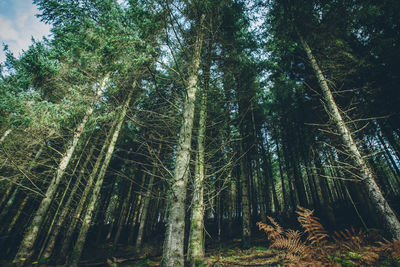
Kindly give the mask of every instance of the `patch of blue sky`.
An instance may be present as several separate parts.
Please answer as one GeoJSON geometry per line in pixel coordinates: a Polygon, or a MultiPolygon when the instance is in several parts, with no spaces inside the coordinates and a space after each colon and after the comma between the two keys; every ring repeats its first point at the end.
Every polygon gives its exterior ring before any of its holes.
{"type": "Polygon", "coordinates": [[[51,26],[39,21],[41,20],[34,15],[41,13],[33,3],[32,5],[32,0],[0,0],[0,43],[1,47],[0,52],[0,62],[4,62],[5,58],[5,54],[1,45],[6,44],[14,55],[18,57],[23,50],[27,50],[32,43],[31,39],[32,37],[36,40],[41,40],[43,36],[49,36],[51,26]]]}

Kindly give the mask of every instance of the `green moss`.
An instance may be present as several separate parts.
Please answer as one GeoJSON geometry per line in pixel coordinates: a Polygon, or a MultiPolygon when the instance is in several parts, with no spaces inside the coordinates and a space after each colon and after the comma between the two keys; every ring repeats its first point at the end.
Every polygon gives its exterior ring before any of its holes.
{"type": "Polygon", "coordinates": [[[253,248],[260,251],[265,251],[269,250],[269,248],[261,246],[254,246],[253,248]]]}
{"type": "Polygon", "coordinates": [[[349,259],[336,256],[328,256],[329,259],[341,265],[341,266],[350,267],[354,266],[354,262],[353,261],[349,259]]]}
{"type": "Polygon", "coordinates": [[[362,255],[358,253],[354,252],[348,252],[348,256],[349,258],[357,260],[361,259],[362,255]]]}

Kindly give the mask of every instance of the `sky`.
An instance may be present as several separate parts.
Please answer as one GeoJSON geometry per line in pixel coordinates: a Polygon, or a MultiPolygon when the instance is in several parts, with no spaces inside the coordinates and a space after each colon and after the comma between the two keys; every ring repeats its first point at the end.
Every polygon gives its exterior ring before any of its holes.
{"type": "Polygon", "coordinates": [[[3,43],[8,45],[10,50],[18,57],[22,50],[27,50],[31,43],[31,36],[36,40],[41,40],[43,36],[48,36],[50,33],[50,25],[47,25],[40,21],[40,19],[34,16],[40,12],[34,4],[32,4],[32,0],[0,0],[0,62],[4,62],[5,58],[5,54],[3,50],[3,43]]]}

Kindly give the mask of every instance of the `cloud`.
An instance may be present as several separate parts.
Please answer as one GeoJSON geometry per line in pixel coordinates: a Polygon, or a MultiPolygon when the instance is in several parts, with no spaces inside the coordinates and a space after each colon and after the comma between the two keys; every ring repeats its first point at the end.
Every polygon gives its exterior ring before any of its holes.
{"type": "Polygon", "coordinates": [[[13,23],[9,20],[6,18],[2,16],[0,16],[0,25],[2,25],[2,27],[0,31],[0,39],[5,40],[17,40],[19,35],[18,31],[13,27],[13,23]]]}
{"type": "MultiPolygon", "coordinates": [[[[40,13],[34,5],[26,1],[23,2],[23,7],[21,1],[14,1],[19,2],[18,5],[14,5],[12,10],[7,12],[14,12],[13,16],[0,15],[0,43],[4,43],[8,45],[10,50],[17,56],[24,50],[27,50],[31,43],[31,36],[36,40],[41,40],[43,36],[49,36],[51,26],[43,23],[34,15],[40,13]]],[[[5,61],[5,54],[1,48],[0,55],[0,62],[5,61]]]]}

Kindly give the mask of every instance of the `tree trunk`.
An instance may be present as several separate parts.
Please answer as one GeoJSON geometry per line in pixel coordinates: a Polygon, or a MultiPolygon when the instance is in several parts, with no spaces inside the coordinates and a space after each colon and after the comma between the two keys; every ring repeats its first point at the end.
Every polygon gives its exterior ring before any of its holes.
{"type": "Polygon", "coordinates": [[[286,186],[284,181],[284,177],[282,167],[280,152],[279,145],[277,139],[275,139],[276,149],[277,156],[279,169],[280,178],[281,182],[282,194],[282,200],[283,208],[284,212],[288,210],[287,206],[287,202],[288,202],[286,199],[287,194],[286,191],[286,186]]]}
{"type": "Polygon", "coordinates": [[[199,118],[199,126],[197,140],[197,148],[195,173],[193,189],[192,208],[191,213],[190,228],[188,250],[188,260],[192,266],[197,266],[204,258],[204,211],[205,209],[203,196],[204,192],[205,168],[205,150],[207,111],[207,98],[209,87],[210,75],[211,57],[213,41],[212,38],[208,41],[208,48],[207,52],[208,54],[206,63],[204,67],[204,85],[201,102],[199,118]]]}
{"type": "Polygon", "coordinates": [[[130,182],[128,194],[125,200],[124,201],[121,211],[117,230],[114,238],[113,245],[113,250],[115,250],[117,246],[120,236],[122,229],[124,225],[125,217],[127,214],[128,204],[131,198],[132,186],[131,182],[130,182]]]}
{"type": "Polygon", "coordinates": [[[190,69],[191,72],[188,78],[186,88],[186,97],[183,109],[183,120],[179,135],[178,147],[176,155],[176,161],[173,182],[171,188],[171,198],[164,244],[162,266],[171,266],[175,267],[184,266],[184,244],[185,214],[186,187],[188,179],[192,131],[194,116],[194,107],[197,89],[198,73],[200,65],[203,40],[203,22],[205,17],[203,13],[198,26],[198,31],[194,46],[193,56],[190,69]]]}
{"type": "Polygon", "coordinates": [[[228,170],[228,176],[227,178],[229,182],[228,189],[228,228],[229,236],[233,236],[234,232],[233,231],[233,224],[236,217],[236,209],[237,211],[236,204],[236,200],[237,196],[236,191],[236,184],[235,180],[232,175],[232,170],[228,170]]]}
{"type": "MultiPolygon", "coordinates": [[[[142,193],[137,196],[135,205],[134,206],[134,212],[132,218],[132,222],[130,227],[130,231],[128,239],[128,244],[132,244],[133,242],[133,238],[135,231],[135,226],[136,226],[142,205],[142,198],[143,194],[142,193]]],[[[142,177],[142,181],[140,186],[141,190],[144,186],[146,178],[146,174],[143,174],[142,177]]]]}
{"type": "Polygon", "coordinates": [[[240,154],[241,158],[240,163],[240,185],[241,191],[242,213],[242,248],[250,248],[251,223],[250,212],[249,193],[248,184],[248,179],[247,174],[245,168],[245,156],[244,154],[242,140],[240,140],[240,154]]]}
{"type": "Polygon", "coordinates": [[[75,194],[78,188],[85,173],[86,168],[92,157],[96,144],[93,144],[86,159],[81,168],[78,177],[75,182],[67,201],[63,207],[63,209],[55,224],[54,228],[50,235],[49,240],[44,251],[42,259],[47,259],[51,257],[52,252],[56,242],[57,237],[66,218],[68,214],[71,210],[72,202],[75,198],[75,194]]]}
{"type": "MultiPolygon", "coordinates": [[[[140,248],[142,244],[143,235],[148,213],[149,206],[151,198],[150,196],[152,193],[154,183],[154,179],[156,172],[156,165],[154,165],[152,171],[152,175],[150,176],[149,183],[148,183],[146,195],[144,197],[143,209],[143,213],[140,219],[140,221],[137,238],[136,239],[136,248],[140,248]]],[[[161,142],[160,144],[157,153],[157,158],[158,158],[161,152],[162,146],[161,142]]]]}
{"type": "MultiPolygon", "coordinates": [[[[2,207],[1,207],[3,203],[7,198],[10,193],[14,187],[14,183],[15,183],[18,176],[17,176],[12,180],[14,181],[10,181],[8,186],[5,192],[4,193],[2,198],[0,202],[0,206],[2,211],[0,217],[0,222],[2,222],[3,216],[7,214],[9,209],[12,205],[13,201],[18,193],[20,188],[16,187],[13,193],[10,197],[6,204],[2,207]]],[[[29,173],[35,165],[35,164],[41,155],[43,151],[45,144],[46,143],[42,143],[33,160],[29,165],[29,166],[26,172],[29,173]]]]}
{"type": "Polygon", "coordinates": [[[400,223],[395,214],[382,194],[380,189],[374,179],[374,175],[372,171],[365,162],[349,130],[342,117],[336,104],[327,82],[313,54],[311,49],[300,33],[301,32],[297,31],[301,42],[317,78],[330,116],[334,123],[337,131],[340,135],[341,139],[353,161],[356,168],[360,171],[361,181],[365,187],[369,197],[374,206],[377,215],[382,219],[385,229],[390,233],[393,238],[400,239],[400,223]]]}
{"type": "Polygon", "coordinates": [[[98,88],[93,103],[86,111],[85,115],[82,120],[78,125],[73,136],[72,142],[63,155],[57,169],[55,177],[51,181],[43,198],[38,208],[31,224],[24,236],[18,251],[13,262],[18,266],[22,266],[27,259],[33,254],[33,248],[43,221],[59,185],[69,164],[88,120],[94,110],[94,105],[102,94],[108,82],[109,74],[106,74],[98,88]]]}
{"type": "Polygon", "coordinates": [[[378,131],[377,136],[384,150],[386,155],[385,156],[390,163],[392,167],[391,167],[394,173],[395,177],[397,176],[397,178],[400,177],[400,171],[398,165],[395,161],[392,155],[392,153],[390,153],[389,149],[385,142],[385,141],[379,132],[378,131]]]}
{"type": "Polygon", "coordinates": [[[94,186],[92,194],[90,199],[88,205],[77,240],[71,256],[69,266],[76,267],[78,264],[79,259],[81,255],[86,238],[86,236],[90,226],[94,212],[95,206],[103,183],[104,177],[113,153],[115,148],[116,142],[119,136],[120,131],[128,109],[130,101],[132,97],[132,93],[136,86],[136,82],[135,81],[121,111],[120,117],[116,126],[105,156],[103,164],[99,172],[97,180],[94,186]]]}
{"type": "Polygon", "coordinates": [[[112,134],[114,130],[114,122],[109,131],[109,136],[106,137],[104,143],[89,177],[86,182],[84,191],[80,197],[78,205],[73,212],[72,219],[64,236],[63,243],[60,250],[58,257],[59,262],[63,262],[67,254],[73,234],[80,217],[86,201],[88,195],[92,188],[92,186],[99,168],[102,161],[109,142],[112,134]]]}
{"type": "Polygon", "coordinates": [[[10,232],[11,232],[14,226],[18,220],[27,203],[28,203],[29,197],[29,195],[26,195],[23,200],[21,204],[19,205],[17,213],[16,213],[8,227],[6,235],[7,237],[10,232]]]}

